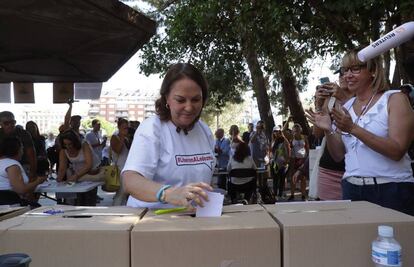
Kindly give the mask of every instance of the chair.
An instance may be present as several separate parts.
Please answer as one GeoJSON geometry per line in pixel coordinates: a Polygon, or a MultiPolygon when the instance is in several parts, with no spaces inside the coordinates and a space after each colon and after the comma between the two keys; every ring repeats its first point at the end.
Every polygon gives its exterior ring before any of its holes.
{"type": "Polygon", "coordinates": [[[231,197],[232,203],[237,203],[237,194],[240,193],[244,193],[245,197],[248,203],[252,203],[251,199],[253,198],[251,197],[256,195],[256,187],[257,181],[256,170],[252,168],[239,168],[237,169],[233,169],[229,172],[228,177],[228,189],[230,197],[231,197]],[[230,181],[232,177],[237,178],[242,178],[253,177],[252,181],[246,184],[240,184],[242,185],[234,184],[230,181]]]}

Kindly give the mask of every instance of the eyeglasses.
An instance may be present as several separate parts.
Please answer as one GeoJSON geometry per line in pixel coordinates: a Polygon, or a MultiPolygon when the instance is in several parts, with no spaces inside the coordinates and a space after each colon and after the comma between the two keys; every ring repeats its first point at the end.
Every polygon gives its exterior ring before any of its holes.
{"type": "Polygon", "coordinates": [[[361,64],[357,65],[353,65],[348,67],[340,67],[340,75],[344,75],[346,72],[351,71],[352,74],[358,74],[360,73],[362,68],[366,67],[366,64],[361,64]]]}
{"type": "Polygon", "coordinates": [[[6,126],[15,125],[16,121],[14,120],[10,120],[8,121],[4,121],[0,123],[3,124],[6,126]]]}

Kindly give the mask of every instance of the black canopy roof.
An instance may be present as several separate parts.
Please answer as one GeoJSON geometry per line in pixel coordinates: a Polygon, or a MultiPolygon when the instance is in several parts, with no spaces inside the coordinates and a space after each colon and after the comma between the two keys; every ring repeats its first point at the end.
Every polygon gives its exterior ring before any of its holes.
{"type": "Polygon", "coordinates": [[[131,8],[116,0],[0,0],[0,82],[102,82],[106,81],[155,34],[156,28],[155,22],[131,8]]]}

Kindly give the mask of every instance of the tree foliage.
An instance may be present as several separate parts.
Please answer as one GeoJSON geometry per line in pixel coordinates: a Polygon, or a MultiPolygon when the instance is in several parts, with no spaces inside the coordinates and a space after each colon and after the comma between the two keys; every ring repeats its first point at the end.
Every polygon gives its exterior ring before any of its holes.
{"type": "MultiPolygon", "coordinates": [[[[163,74],[169,64],[181,61],[188,61],[199,67],[205,74],[210,86],[209,110],[213,113],[220,112],[227,102],[240,103],[242,94],[245,90],[253,89],[258,101],[260,116],[266,120],[268,129],[272,127],[273,119],[269,119],[270,109],[269,101],[278,102],[283,110],[288,107],[294,116],[302,125],[306,123],[303,113],[303,109],[297,93],[305,88],[310,70],[306,63],[308,59],[333,55],[339,58],[345,51],[371,42],[398,25],[406,21],[414,9],[414,2],[407,0],[366,0],[344,1],[334,0],[330,1],[316,0],[277,1],[271,0],[226,1],[206,0],[148,0],[157,10],[150,15],[159,22],[159,33],[143,48],[143,62],[139,68],[146,74],[159,73],[163,74]]],[[[386,65],[389,69],[391,56],[385,53],[386,65]]],[[[395,55],[402,55],[396,50],[395,55]]],[[[397,59],[397,69],[400,64],[397,59]]]]}

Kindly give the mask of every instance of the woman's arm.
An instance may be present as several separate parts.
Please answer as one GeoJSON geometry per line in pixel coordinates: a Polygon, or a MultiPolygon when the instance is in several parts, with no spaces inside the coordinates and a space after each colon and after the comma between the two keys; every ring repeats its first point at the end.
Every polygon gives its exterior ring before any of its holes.
{"type": "MultiPolygon", "coordinates": [[[[180,187],[171,187],[165,190],[165,195],[164,200],[168,203],[179,206],[190,206],[193,200],[198,206],[203,206],[203,200],[208,201],[208,197],[205,191],[213,191],[212,187],[205,183],[201,182],[199,183],[193,183],[180,187]]],[[[127,192],[134,197],[142,201],[151,202],[157,202],[158,200],[156,196],[158,192],[163,185],[155,182],[146,178],[139,173],[134,171],[126,171],[122,173],[124,186],[126,191],[127,192]]]]}
{"type": "Polygon", "coordinates": [[[395,93],[390,96],[388,106],[388,137],[380,137],[355,124],[352,126],[350,133],[362,141],[366,145],[373,150],[393,160],[398,161],[407,153],[408,148],[414,137],[414,131],[412,130],[414,127],[414,112],[410,106],[407,98],[401,93],[395,93]]]}
{"type": "Polygon", "coordinates": [[[20,195],[21,195],[34,192],[34,191],[39,184],[43,183],[47,178],[46,176],[38,177],[33,181],[26,184],[24,182],[21,170],[19,166],[17,165],[12,165],[6,169],[7,174],[13,191],[20,195]]]}
{"type": "Polygon", "coordinates": [[[110,146],[112,150],[118,154],[120,154],[122,152],[123,144],[125,137],[122,136],[112,135],[110,142],[110,146]]]}
{"type": "Polygon", "coordinates": [[[63,181],[63,180],[65,176],[66,172],[68,165],[67,167],[67,162],[68,160],[66,155],[64,149],[61,149],[59,152],[59,166],[57,180],[59,182],[63,181]]]}

